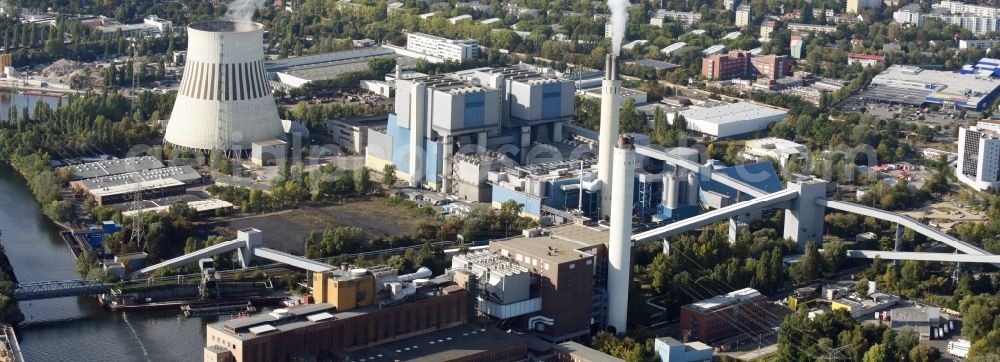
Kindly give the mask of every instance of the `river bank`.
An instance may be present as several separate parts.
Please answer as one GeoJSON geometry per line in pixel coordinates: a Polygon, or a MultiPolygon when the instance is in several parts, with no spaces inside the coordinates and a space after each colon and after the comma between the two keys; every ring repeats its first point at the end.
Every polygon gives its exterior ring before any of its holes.
{"type": "MultiPolygon", "coordinates": [[[[61,361],[72,355],[72,360],[93,361],[192,361],[202,359],[202,348],[205,343],[205,324],[219,321],[221,317],[201,317],[185,318],[179,309],[128,314],[107,311],[94,297],[70,297],[17,303],[26,319],[16,329],[25,358],[30,361],[61,361]]],[[[0,165],[0,204],[17,206],[0,209],[0,228],[3,232],[3,245],[19,282],[33,282],[79,278],[75,266],[75,259],[60,236],[61,227],[45,217],[23,179],[7,165],[0,165]]]]}

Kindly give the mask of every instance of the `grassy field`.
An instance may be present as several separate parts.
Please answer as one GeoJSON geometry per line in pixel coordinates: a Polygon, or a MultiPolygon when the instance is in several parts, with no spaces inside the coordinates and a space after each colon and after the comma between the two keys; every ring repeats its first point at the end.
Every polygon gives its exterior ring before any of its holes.
{"type": "Polygon", "coordinates": [[[235,234],[235,230],[252,227],[264,231],[264,246],[284,251],[303,252],[303,242],[306,236],[313,231],[320,235],[328,227],[352,226],[360,228],[373,238],[413,233],[420,222],[433,220],[430,216],[420,215],[402,206],[391,203],[386,198],[374,198],[369,200],[350,203],[318,207],[309,206],[260,215],[244,216],[205,225],[205,229],[224,229],[215,231],[228,231],[235,234]]]}

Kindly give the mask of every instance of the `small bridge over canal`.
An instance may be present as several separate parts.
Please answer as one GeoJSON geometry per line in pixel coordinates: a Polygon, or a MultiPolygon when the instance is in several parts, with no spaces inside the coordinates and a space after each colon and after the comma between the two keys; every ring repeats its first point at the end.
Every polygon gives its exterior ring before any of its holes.
{"type": "Polygon", "coordinates": [[[109,292],[113,285],[105,283],[99,279],[73,279],[71,280],[49,281],[25,283],[20,283],[16,285],[13,294],[14,299],[20,301],[35,300],[79,296],[96,295],[109,292]]]}

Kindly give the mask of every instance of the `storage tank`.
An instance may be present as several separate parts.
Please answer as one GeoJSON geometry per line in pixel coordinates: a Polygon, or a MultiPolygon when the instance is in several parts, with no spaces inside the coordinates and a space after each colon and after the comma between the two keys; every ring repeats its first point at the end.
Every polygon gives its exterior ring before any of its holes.
{"type": "Polygon", "coordinates": [[[245,151],[250,149],[251,143],[283,137],[284,133],[275,102],[266,75],[263,50],[263,26],[258,23],[215,20],[192,23],[187,29],[188,39],[187,59],[173,109],[163,138],[166,142],[183,149],[245,151]]]}
{"type": "Polygon", "coordinates": [[[359,277],[363,276],[368,273],[367,269],[361,268],[354,268],[356,269],[351,269],[350,272],[351,276],[355,277],[359,277]]]}
{"type": "Polygon", "coordinates": [[[699,193],[699,186],[698,175],[693,172],[689,172],[687,176],[687,196],[686,200],[687,204],[692,205],[698,205],[699,193]]]}
{"type": "Polygon", "coordinates": [[[673,174],[668,174],[663,177],[663,195],[661,196],[662,204],[665,208],[671,209],[675,209],[678,207],[679,179],[673,174]]]}

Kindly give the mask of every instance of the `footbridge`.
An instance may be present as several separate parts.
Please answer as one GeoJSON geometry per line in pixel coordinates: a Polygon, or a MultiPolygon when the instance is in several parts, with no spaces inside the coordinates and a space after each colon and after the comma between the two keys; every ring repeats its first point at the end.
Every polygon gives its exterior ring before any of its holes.
{"type": "Polygon", "coordinates": [[[109,292],[112,286],[111,284],[107,284],[99,279],[75,279],[71,280],[51,281],[25,283],[17,284],[13,292],[13,299],[20,301],[46,299],[79,296],[97,295],[109,292]]]}

